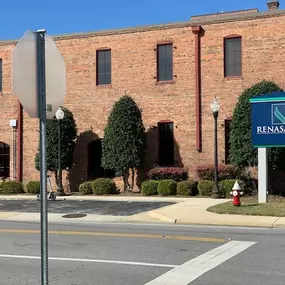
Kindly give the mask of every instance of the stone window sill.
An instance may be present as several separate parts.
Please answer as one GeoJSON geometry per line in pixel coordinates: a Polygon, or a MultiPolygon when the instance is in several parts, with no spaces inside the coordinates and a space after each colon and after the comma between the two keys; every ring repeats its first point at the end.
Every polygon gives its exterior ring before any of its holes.
{"type": "Polygon", "coordinates": [[[101,88],[111,88],[112,86],[112,84],[103,84],[101,85],[96,85],[96,87],[101,88]]]}
{"type": "Polygon", "coordinates": [[[156,84],[157,85],[174,84],[175,84],[175,81],[173,80],[170,80],[166,81],[157,81],[156,84]]]}

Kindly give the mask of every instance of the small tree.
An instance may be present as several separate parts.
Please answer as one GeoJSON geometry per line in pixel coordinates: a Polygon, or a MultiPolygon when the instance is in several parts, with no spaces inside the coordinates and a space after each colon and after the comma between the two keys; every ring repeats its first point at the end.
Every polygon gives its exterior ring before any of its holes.
{"type": "Polygon", "coordinates": [[[112,169],[123,174],[122,175],[124,184],[124,190],[127,191],[134,188],[134,171],[140,167],[143,163],[146,140],[145,130],[143,125],[141,111],[134,100],[129,96],[125,95],[115,103],[108,119],[108,123],[104,131],[104,138],[102,142],[102,166],[106,169],[112,169]],[[132,171],[132,184],[129,183],[129,174],[130,168],[132,171]]]}
{"type": "MultiPolygon", "coordinates": [[[[277,91],[283,91],[280,87],[273,82],[269,81],[262,81],[247,89],[241,94],[235,107],[231,124],[230,141],[230,159],[232,163],[240,167],[244,167],[255,166],[258,164],[257,152],[257,148],[254,148],[252,144],[251,131],[251,106],[249,100],[252,97],[277,91]]],[[[270,168],[279,168],[284,169],[285,163],[285,148],[270,148],[268,155],[268,160],[270,168]]]]}
{"type": "MultiPolygon", "coordinates": [[[[61,122],[61,159],[62,169],[66,169],[70,168],[73,164],[73,154],[75,146],[75,140],[77,136],[77,130],[75,121],[72,113],[68,109],[61,107],[64,112],[64,117],[61,122]]],[[[58,185],[57,169],[58,171],[58,129],[59,125],[57,120],[54,116],[54,120],[47,120],[46,125],[46,162],[47,170],[53,172],[55,175],[56,182],[58,185]]],[[[37,170],[40,170],[39,155],[39,151],[35,158],[35,166],[37,170]]]]}

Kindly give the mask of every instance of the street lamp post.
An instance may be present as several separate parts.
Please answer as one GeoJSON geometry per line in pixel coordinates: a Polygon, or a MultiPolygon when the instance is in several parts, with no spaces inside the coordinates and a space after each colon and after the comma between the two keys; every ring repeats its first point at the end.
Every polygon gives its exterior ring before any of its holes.
{"type": "Polygon", "coordinates": [[[220,108],[219,104],[215,98],[212,104],[211,105],[211,109],[213,114],[214,120],[214,168],[215,166],[214,176],[215,186],[213,191],[211,197],[216,199],[219,198],[220,198],[218,180],[218,140],[217,135],[218,137],[217,122],[219,112],[219,108],[220,108]]]}
{"type": "Polygon", "coordinates": [[[61,157],[61,122],[64,117],[64,111],[59,107],[55,115],[58,122],[58,180],[57,195],[59,196],[63,196],[64,194],[63,188],[62,185],[62,176],[61,157]]]}

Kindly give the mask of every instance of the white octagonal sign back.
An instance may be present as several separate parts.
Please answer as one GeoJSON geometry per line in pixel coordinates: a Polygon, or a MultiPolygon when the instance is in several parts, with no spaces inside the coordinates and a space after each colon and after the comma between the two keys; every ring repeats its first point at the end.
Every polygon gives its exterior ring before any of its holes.
{"type": "MultiPolygon", "coordinates": [[[[37,33],[29,31],[27,31],[21,40],[17,44],[13,50],[12,55],[12,67],[13,89],[14,92],[23,106],[24,109],[30,117],[37,118],[39,117],[37,92],[37,33]]],[[[64,60],[51,36],[45,34],[45,48],[46,82],[46,104],[52,108],[47,108],[47,119],[52,119],[59,106],[61,106],[64,102],[64,98],[66,94],[66,68],[64,60]]]]}

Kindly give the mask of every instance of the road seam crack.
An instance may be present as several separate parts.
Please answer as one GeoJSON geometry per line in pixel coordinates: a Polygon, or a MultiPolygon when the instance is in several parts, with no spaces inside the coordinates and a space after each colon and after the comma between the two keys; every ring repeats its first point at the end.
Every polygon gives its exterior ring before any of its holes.
{"type": "Polygon", "coordinates": [[[275,228],[275,224],[283,217],[278,217],[272,224],[272,228],[275,228]]]}

